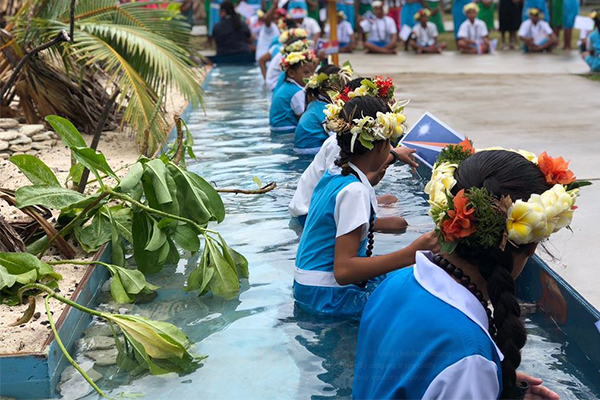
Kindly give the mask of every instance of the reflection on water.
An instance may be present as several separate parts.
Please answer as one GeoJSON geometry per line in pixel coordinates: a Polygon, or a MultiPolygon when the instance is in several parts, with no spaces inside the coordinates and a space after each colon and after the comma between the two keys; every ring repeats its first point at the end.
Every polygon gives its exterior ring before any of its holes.
{"type": "MultiPolygon", "coordinates": [[[[123,393],[140,393],[151,399],[301,399],[350,398],[358,321],[320,319],[295,309],[292,294],[294,259],[299,238],[297,231],[291,228],[287,207],[298,179],[310,160],[293,154],[291,136],[271,136],[268,127],[268,105],[265,94],[259,87],[260,76],[257,68],[230,67],[213,69],[206,84],[206,115],[201,109],[193,113],[187,122],[195,138],[194,150],[199,159],[188,166],[219,187],[256,187],[251,178],[256,176],[265,183],[275,181],[279,185],[276,190],[263,196],[223,195],[228,217],[218,228],[230,245],[247,257],[250,265],[250,278],[236,299],[227,301],[207,296],[200,298],[181,289],[197,258],[193,257],[150,277],[151,282],[161,286],[156,299],[147,304],[127,306],[131,312],[148,317],[171,322],[182,328],[194,344],[193,352],[208,355],[203,367],[190,375],[179,377],[175,375],[130,377],[116,371],[116,367],[98,368],[105,377],[98,383],[113,396],[123,393]]],[[[422,194],[422,184],[404,167],[390,168],[379,189],[399,197],[398,205],[380,209],[380,216],[402,214],[412,225],[404,235],[376,235],[375,253],[388,252],[404,246],[432,227],[426,214],[427,204],[422,194]]],[[[528,326],[533,333],[524,357],[525,369],[544,378],[555,388],[563,385],[563,398],[595,398],[581,380],[581,372],[567,361],[562,338],[552,340],[532,322],[528,326]]]]}

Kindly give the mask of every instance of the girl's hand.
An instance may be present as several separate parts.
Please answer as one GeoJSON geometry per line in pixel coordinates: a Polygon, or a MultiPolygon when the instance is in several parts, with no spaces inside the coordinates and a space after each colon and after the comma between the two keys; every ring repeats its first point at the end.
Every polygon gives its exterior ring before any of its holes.
{"type": "Polygon", "coordinates": [[[559,395],[541,384],[544,382],[539,378],[535,378],[529,375],[522,372],[517,371],[516,376],[517,381],[524,381],[529,384],[529,388],[524,396],[524,400],[560,400],[559,395]]]}
{"type": "Polygon", "coordinates": [[[414,241],[411,245],[415,252],[420,250],[425,251],[429,250],[437,254],[440,250],[440,247],[437,234],[435,231],[431,231],[422,235],[414,241]]]}
{"type": "Polygon", "coordinates": [[[417,168],[418,164],[414,161],[414,157],[413,154],[417,151],[414,149],[412,149],[408,147],[403,146],[401,147],[397,147],[392,149],[393,152],[398,156],[398,160],[405,164],[409,165],[410,167],[417,168]]]}

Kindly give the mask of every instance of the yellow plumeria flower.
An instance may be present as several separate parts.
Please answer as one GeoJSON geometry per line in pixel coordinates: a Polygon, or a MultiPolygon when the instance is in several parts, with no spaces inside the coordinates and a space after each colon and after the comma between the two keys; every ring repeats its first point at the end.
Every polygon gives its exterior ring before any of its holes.
{"type": "Polygon", "coordinates": [[[546,221],[543,206],[536,202],[525,202],[521,200],[517,200],[509,209],[507,213],[508,217],[506,225],[509,240],[518,245],[532,243],[534,239],[539,228],[545,231],[546,221]]]}
{"type": "Polygon", "coordinates": [[[324,112],[328,120],[336,119],[338,118],[343,106],[343,101],[336,101],[335,103],[327,104],[325,109],[324,112]]]}
{"type": "Polygon", "coordinates": [[[429,202],[432,206],[443,207],[447,207],[447,198],[446,193],[449,193],[452,188],[456,185],[456,181],[454,177],[454,173],[458,165],[449,163],[443,163],[439,165],[436,165],[432,172],[432,175],[430,180],[424,189],[425,193],[429,195],[429,202]]]}
{"type": "Polygon", "coordinates": [[[529,161],[535,164],[537,164],[537,157],[534,153],[524,150],[520,149],[516,151],[516,152],[520,154],[524,157],[529,161]]]}
{"type": "Polygon", "coordinates": [[[288,55],[285,60],[289,65],[293,65],[295,64],[306,60],[306,57],[304,53],[300,52],[293,52],[289,54],[288,55]]]}
{"type": "Polygon", "coordinates": [[[318,79],[318,75],[314,74],[309,79],[306,84],[306,87],[311,88],[313,89],[318,87],[319,85],[318,79]]]}

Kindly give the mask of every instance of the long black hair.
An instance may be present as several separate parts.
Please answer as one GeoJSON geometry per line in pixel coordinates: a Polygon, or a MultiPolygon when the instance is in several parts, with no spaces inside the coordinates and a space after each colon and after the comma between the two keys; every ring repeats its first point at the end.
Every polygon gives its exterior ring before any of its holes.
{"type": "Polygon", "coordinates": [[[599,32],[600,30],[600,9],[593,10],[596,14],[595,18],[594,19],[595,27],[599,32]]]}
{"type": "MultiPolygon", "coordinates": [[[[327,91],[339,91],[340,88],[331,86],[326,84],[323,87],[314,89],[306,88],[306,102],[307,104],[317,99],[321,96],[327,99],[327,91]]],[[[332,64],[323,65],[319,70],[314,73],[318,74],[323,73],[327,75],[337,74],[340,70],[340,68],[332,64]]]]}
{"type": "MultiPolygon", "coordinates": [[[[527,335],[523,323],[520,319],[520,307],[516,297],[515,282],[512,276],[513,268],[513,256],[529,249],[531,245],[516,246],[512,244],[507,244],[505,250],[501,250],[500,245],[487,248],[478,248],[472,247],[460,242],[455,251],[460,258],[478,267],[481,274],[487,283],[487,291],[494,309],[492,321],[494,326],[489,328],[495,341],[505,357],[502,363],[502,398],[510,398],[516,384],[516,371],[521,361],[520,349],[525,345],[527,335]]],[[[532,194],[541,194],[550,188],[539,167],[519,154],[511,151],[497,150],[476,153],[461,163],[454,175],[457,182],[452,191],[455,196],[461,189],[478,188],[485,188],[499,199],[503,196],[510,196],[513,202],[519,199],[527,201],[532,194]]]]}
{"type": "Polygon", "coordinates": [[[230,1],[228,0],[224,0],[220,7],[220,10],[224,12],[226,16],[231,17],[232,21],[232,24],[235,31],[239,31],[241,27],[242,22],[239,15],[236,12],[234,4],[230,1]]]}

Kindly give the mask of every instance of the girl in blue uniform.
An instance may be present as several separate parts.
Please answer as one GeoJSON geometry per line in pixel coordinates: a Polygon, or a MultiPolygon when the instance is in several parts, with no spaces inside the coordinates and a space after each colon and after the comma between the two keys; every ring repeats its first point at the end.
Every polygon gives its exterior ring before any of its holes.
{"type": "Polygon", "coordinates": [[[312,50],[307,50],[300,52],[292,52],[287,54],[280,63],[285,74],[285,80],[281,87],[275,91],[272,101],[269,115],[270,127],[272,133],[294,133],[300,117],[305,112],[305,92],[304,88],[305,82],[313,73],[315,66],[315,56],[312,50]]]}
{"type": "Polygon", "coordinates": [[[400,107],[391,108],[383,99],[367,96],[358,96],[343,105],[336,103],[327,106],[327,129],[336,133],[341,154],[333,166],[325,173],[315,188],[296,258],[296,269],[293,290],[296,303],[305,311],[338,316],[360,316],[374,283],[369,281],[402,267],[413,264],[416,250],[436,247],[437,243],[433,232],[423,235],[406,248],[384,256],[370,257],[373,249],[373,231],[377,208],[377,201],[373,187],[382,177],[386,169],[381,167],[386,163],[390,154],[390,139],[399,137],[404,131],[403,123],[405,118],[400,107]]]}
{"type": "Polygon", "coordinates": [[[582,53],[583,58],[590,67],[592,71],[596,72],[600,72],[600,10],[595,10],[589,16],[594,20],[595,28],[593,32],[588,36],[587,40],[586,51],[582,53]]]}
{"type": "Polygon", "coordinates": [[[306,112],[302,115],[296,128],[294,140],[294,149],[297,153],[304,154],[316,154],[320,149],[322,144],[329,136],[324,127],[326,105],[331,102],[328,92],[341,92],[345,84],[350,80],[352,73],[350,66],[348,64],[341,69],[333,65],[326,65],[314,74],[308,81],[306,85],[306,101],[307,103],[306,112]]]}
{"type": "Polygon", "coordinates": [[[535,252],[537,244],[570,223],[579,189],[575,178],[562,158],[552,160],[545,152],[536,158],[533,154],[521,151],[492,150],[475,152],[468,143],[442,151],[426,188],[430,196],[430,213],[435,223],[443,253],[417,252],[415,266],[401,270],[384,281],[371,296],[363,313],[358,336],[353,395],[356,399],[498,399],[558,399],[558,395],[543,387],[540,380],[517,372],[521,359],[520,351],[527,339],[515,290],[515,279],[535,252]]]}

